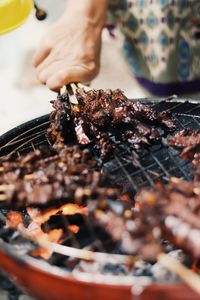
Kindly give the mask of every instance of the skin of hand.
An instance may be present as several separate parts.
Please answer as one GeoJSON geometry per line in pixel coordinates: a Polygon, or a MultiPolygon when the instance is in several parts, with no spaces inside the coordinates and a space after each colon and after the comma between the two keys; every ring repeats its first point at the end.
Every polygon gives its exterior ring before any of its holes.
{"type": "Polygon", "coordinates": [[[105,20],[107,5],[107,0],[100,0],[96,1],[90,0],[76,0],[76,6],[74,0],[68,0],[68,5],[65,13],[47,32],[42,38],[37,52],[34,59],[34,65],[36,69],[36,74],[38,78],[42,83],[47,85],[49,89],[57,91],[64,85],[74,82],[79,82],[86,83],[91,81],[98,73],[100,66],[101,36],[102,31],[105,20]]]}

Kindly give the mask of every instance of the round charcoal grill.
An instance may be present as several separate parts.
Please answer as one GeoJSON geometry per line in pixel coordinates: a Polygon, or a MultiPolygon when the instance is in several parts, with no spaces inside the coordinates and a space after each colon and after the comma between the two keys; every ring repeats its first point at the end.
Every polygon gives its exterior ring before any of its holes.
{"type": "MultiPolygon", "coordinates": [[[[96,298],[96,300],[125,299],[160,299],[164,293],[165,299],[183,300],[188,299],[199,299],[198,295],[185,285],[181,283],[165,284],[155,284],[145,276],[139,277],[134,276],[131,267],[124,269],[124,265],[130,257],[124,255],[114,241],[98,228],[91,224],[82,216],[79,221],[80,229],[79,234],[72,234],[63,245],[52,244],[53,255],[47,261],[30,256],[30,251],[36,248],[34,243],[16,231],[3,228],[6,212],[6,208],[0,208],[0,267],[21,286],[39,299],[64,299],[77,300],[82,298],[86,300],[96,298]],[[85,261],[86,256],[94,261],[85,261]]],[[[152,146],[139,152],[130,152],[125,145],[117,144],[115,159],[103,165],[116,181],[122,183],[127,189],[131,189],[133,193],[145,186],[152,186],[160,179],[166,183],[171,176],[192,180],[192,165],[179,158],[179,152],[167,146],[167,137],[163,137],[161,144],[152,146]]],[[[45,115],[21,125],[0,137],[0,158],[13,152],[17,157],[36,149],[42,145],[52,145],[46,133],[49,123],[49,116],[45,115]]],[[[189,127],[200,130],[200,105],[196,100],[173,99],[158,100],[146,99],[140,101],[151,104],[158,111],[170,111],[181,128],[189,127]]],[[[25,219],[27,212],[23,212],[25,219]]]]}

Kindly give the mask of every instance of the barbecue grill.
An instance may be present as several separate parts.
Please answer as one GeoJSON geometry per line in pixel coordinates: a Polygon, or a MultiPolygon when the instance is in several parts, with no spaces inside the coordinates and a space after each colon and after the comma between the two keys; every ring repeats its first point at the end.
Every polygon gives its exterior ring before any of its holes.
{"type": "MultiPolygon", "coordinates": [[[[135,258],[123,254],[115,242],[95,225],[88,222],[83,216],[77,221],[80,228],[78,234],[72,233],[62,245],[52,243],[48,245],[53,253],[51,257],[47,260],[35,257],[30,254],[37,246],[34,241],[16,230],[3,227],[8,209],[1,205],[0,214],[0,266],[15,282],[39,299],[66,299],[75,300],[83,297],[87,300],[94,298],[98,300],[103,299],[160,299],[164,295],[166,299],[182,300],[187,299],[199,299],[200,297],[186,285],[180,282],[155,284],[148,276],[136,277],[133,273],[133,265],[135,258]]],[[[125,190],[128,189],[134,194],[143,187],[149,186],[153,187],[158,180],[168,182],[169,178],[174,176],[188,180],[192,180],[193,174],[191,164],[181,159],[178,151],[167,145],[167,136],[163,136],[161,143],[138,151],[131,151],[124,145],[117,142],[116,154],[112,161],[106,163],[102,166],[114,179],[116,183],[123,184],[125,190]]],[[[27,153],[43,145],[49,146],[52,142],[46,134],[49,127],[49,114],[20,125],[0,137],[0,158],[11,153],[17,156],[27,153]]],[[[194,100],[177,99],[175,96],[167,99],[140,99],[139,101],[150,104],[158,111],[170,111],[181,129],[188,127],[200,130],[200,104],[194,100]]],[[[26,211],[23,211],[24,223],[27,216],[26,211]]],[[[68,223],[66,226],[72,225],[68,223]]]]}

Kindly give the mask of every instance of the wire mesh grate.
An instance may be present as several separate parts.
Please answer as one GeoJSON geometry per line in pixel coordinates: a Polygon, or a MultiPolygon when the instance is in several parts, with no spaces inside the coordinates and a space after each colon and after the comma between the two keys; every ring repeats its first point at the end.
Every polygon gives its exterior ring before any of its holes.
{"type": "MultiPolygon", "coordinates": [[[[122,184],[128,189],[134,193],[143,187],[154,186],[155,182],[161,179],[166,182],[173,176],[190,180],[192,179],[192,167],[190,163],[182,160],[179,156],[179,152],[172,148],[167,146],[167,137],[164,137],[159,145],[154,145],[146,149],[142,149],[140,152],[132,151],[119,143],[116,144],[117,148],[115,158],[103,166],[110,174],[114,178],[116,182],[122,184]]],[[[49,126],[48,115],[36,121],[29,122],[28,129],[26,124],[19,129],[15,129],[7,135],[2,137],[0,141],[0,158],[10,153],[21,155],[36,149],[42,145],[51,145],[51,141],[47,135],[47,130],[49,126]]],[[[109,253],[121,254],[122,252],[117,243],[112,240],[100,226],[90,223],[85,216],[79,217],[77,222],[80,226],[80,230],[77,234],[66,232],[62,245],[73,247],[79,249],[86,249],[109,253]]],[[[182,103],[176,102],[167,102],[163,101],[152,105],[158,111],[170,111],[181,128],[189,127],[200,130],[200,105],[187,102],[182,103]]],[[[49,260],[49,264],[54,264],[69,269],[79,268],[80,261],[66,256],[63,261],[63,255],[54,253],[49,260]]],[[[58,216],[58,222],[63,223],[63,229],[74,223],[65,216],[58,216]]],[[[26,217],[26,211],[23,216],[26,217]]]]}

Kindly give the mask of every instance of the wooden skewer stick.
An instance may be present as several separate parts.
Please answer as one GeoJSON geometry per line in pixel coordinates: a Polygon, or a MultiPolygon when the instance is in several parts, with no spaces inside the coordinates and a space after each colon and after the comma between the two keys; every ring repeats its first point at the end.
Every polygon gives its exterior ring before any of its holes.
{"type": "Polygon", "coordinates": [[[14,189],[14,184],[3,184],[1,185],[0,186],[0,201],[4,201],[8,200],[8,196],[6,195],[6,191],[8,191],[14,189]]]}
{"type": "Polygon", "coordinates": [[[195,273],[191,270],[187,268],[181,263],[176,259],[169,255],[162,253],[158,255],[158,262],[168,269],[170,271],[173,273],[177,274],[183,281],[195,291],[199,294],[200,294],[200,276],[195,273]]]}
{"type": "Polygon", "coordinates": [[[60,89],[60,93],[61,95],[67,92],[68,90],[69,95],[69,99],[71,104],[77,105],[78,103],[78,102],[74,94],[75,94],[75,90],[74,88],[76,87],[75,84],[70,84],[69,86],[71,90],[70,90],[66,88],[68,87],[64,86],[60,89]]]}
{"type": "Polygon", "coordinates": [[[77,89],[76,85],[72,83],[72,84],[69,85],[69,99],[71,104],[74,105],[78,105],[78,101],[75,95],[76,93],[76,89],[77,89]]]}
{"type": "Polygon", "coordinates": [[[62,86],[64,87],[60,88],[60,93],[61,95],[65,93],[67,90],[66,86],[62,86]]]}
{"type": "Polygon", "coordinates": [[[6,190],[10,190],[14,189],[14,184],[4,184],[0,185],[0,192],[5,192],[6,190]]]}
{"type": "MultiPolygon", "coordinates": [[[[176,259],[165,253],[160,253],[157,258],[158,262],[168,269],[170,271],[176,274],[189,286],[200,295],[200,276],[195,273],[186,267],[176,259]]],[[[95,260],[100,262],[104,261],[111,256],[110,254],[104,253],[93,252],[89,250],[77,249],[49,242],[45,242],[40,239],[36,239],[36,242],[41,246],[45,248],[50,249],[54,252],[60,254],[69,256],[76,257],[86,260],[95,260]]],[[[132,264],[140,258],[137,256],[120,255],[114,254],[113,258],[115,258],[120,263],[132,264]]],[[[31,236],[26,236],[29,237],[31,236]]]]}
{"type": "Polygon", "coordinates": [[[34,178],[34,174],[26,174],[24,177],[25,180],[32,180],[34,178]]]}
{"type": "MultiPolygon", "coordinates": [[[[73,83],[71,84],[70,84],[68,89],[69,91],[69,100],[71,104],[71,110],[75,113],[79,113],[80,111],[80,109],[78,101],[75,95],[76,94],[77,86],[73,83]]],[[[79,119],[79,122],[74,124],[75,126],[75,130],[78,142],[81,144],[88,144],[91,142],[89,138],[85,132],[84,131],[82,124],[79,119]]]]}
{"type": "Polygon", "coordinates": [[[77,85],[79,88],[83,88],[86,92],[92,90],[92,88],[90,88],[90,87],[85,85],[81,83],[77,83],[77,85]]]}
{"type": "Polygon", "coordinates": [[[77,85],[74,83],[72,83],[68,85],[71,87],[71,88],[73,92],[74,95],[76,93],[77,85]]]}
{"type": "Polygon", "coordinates": [[[0,194],[0,201],[4,201],[8,200],[8,198],[6,194],[0,194]]]}

